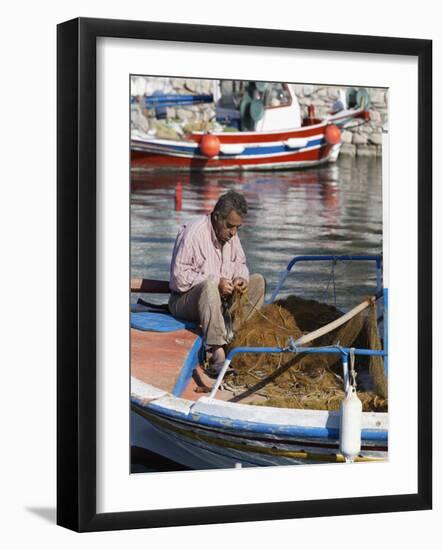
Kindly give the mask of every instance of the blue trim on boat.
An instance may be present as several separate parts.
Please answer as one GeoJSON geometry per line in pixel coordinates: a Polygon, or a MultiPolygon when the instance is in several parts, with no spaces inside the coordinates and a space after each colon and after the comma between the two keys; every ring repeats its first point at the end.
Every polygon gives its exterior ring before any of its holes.
{"type": "Polygon", "coordinates": [[[171,106],[204,103],[212,103],[214,100],[213,94],[195,94],[191,95],[187,94],[163,94],[161,93],[143,97],[146,108],[150,108],[171,106]]]}
{"type": "Polygon", "coordinates": [[[381,260],[381,255],[301,255],[299,256],[295,256],[288,264],[286,270],[290,271],[296,262],[297,263],[303,261],[376,261],[377,267],[381,260]]]}
{"type": "Polygon", "coordinates": [[[177,397],[181,395],[187,386],[192,376],[193,370],[197,365],[199,361],[199,352],[202,345],[202,337],[199,336],[194,343],[186,358],[186,359],[178,377],[175,385],[172,391],[172,394],[177,397]]]}
{"type": "MultiPolygon", "coordinates": [[[[333,439],[338,440],[339,436],[339,432],[338,428],[302,427],[303,426],[281,425],[235,420],[213,416],[203,413],[185,413],[165,408],[155,402],[144,405],[141,401],[136,399],[135,402],[140,406],[163,416],[186,421],[202,426],[221,428],[225,430],[239,430],[259,434],[265,434],[282,435],[294,437],[333,439]]],[[[362,431],[362,441],[388,441],[388,436],[387,430],[366,429],[362,431]]]]}
{"type": "Polygon", "coordinates": [[[385,356],[386,352],[382,350],[376,350],[342,347],[338,345],[334,346],[313,347],[295,346],[294,344],[284,348],[280,347],[247,347],[245,346],[231,349],[227,357],[230,362],[236,354],[243,353],[287,353],[330,354],[341,354],[341,356],[346,358],[352,350],[355,355],[370,356],[385,356]]]}
{"type": "Polygon", "coordinates": [[[381,265],[381,255],[300,255],[294,257],[288,264],[285,270],[280,275],[277,285],[270,298],[266,303],[273,303],[284,285],[289,274],[296,263],[307,261],[332,261],[336,262],[341,261],[375,261],[377,270],[378,270],[381,265]]]}

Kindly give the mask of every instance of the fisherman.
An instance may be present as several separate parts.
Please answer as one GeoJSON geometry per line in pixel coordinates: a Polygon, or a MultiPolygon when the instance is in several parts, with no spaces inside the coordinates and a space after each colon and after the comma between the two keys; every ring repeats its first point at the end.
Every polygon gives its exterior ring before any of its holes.
{"type": "MultiPolygon", "coordinates": [[[[246,321],[256,309],[260,309],[263,304],[265,289],[265,278],[259,274],[249,275],[245,255],[237,232],[245,220],[248,208],[245,196],[234,191],[229,191],[220,197],[211,213],[200,217],[180,230],[175,241],[170,270],[170,284],[171,294],[169,302],[169,309],[174,316],[199,323],[202,328],[209,364],[206,372],[213,377],[217,375],[223,365],[225,358],[225,347],[232,336],[226,324],[235,290],[242,295],[247,292],[247,297],[237,318],[246,321]]],[[[233,330],[239,328],[234,318],[233,330]]]]}

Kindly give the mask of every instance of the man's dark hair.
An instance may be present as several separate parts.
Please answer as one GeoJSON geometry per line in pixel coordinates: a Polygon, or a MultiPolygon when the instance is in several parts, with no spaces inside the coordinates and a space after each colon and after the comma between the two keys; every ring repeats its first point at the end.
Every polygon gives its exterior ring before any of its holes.
{"type": "Polygon", "coordinates": [[[218,215],[218,217],[222,219],[226,219],[230,212],[233,210],[240,216],[245,217],[248,211],[248,206],[245,197],[241,194],[232,190],[220,196],[214,208],[213,213],[218,215]]]}

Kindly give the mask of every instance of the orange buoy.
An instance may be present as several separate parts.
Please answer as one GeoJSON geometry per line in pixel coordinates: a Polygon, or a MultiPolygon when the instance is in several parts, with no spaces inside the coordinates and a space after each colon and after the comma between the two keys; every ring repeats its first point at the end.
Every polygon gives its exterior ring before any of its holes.
{"type": "Polygon", "coordinates": [[[325,138],[327,142],[331,145],[335,145],[341,142],[341,132],[339,128],[335,125],[334,124],[330,124],[326,127],[325,132],[325,138]]]}
{"type": "Polygon", "coordinates": [[[200,150],[202,154],[210,158],[217,156],[220,150],[220,141],[217,136],[210,134],[206,134],[202,136],[199,144],[200,150]]]}

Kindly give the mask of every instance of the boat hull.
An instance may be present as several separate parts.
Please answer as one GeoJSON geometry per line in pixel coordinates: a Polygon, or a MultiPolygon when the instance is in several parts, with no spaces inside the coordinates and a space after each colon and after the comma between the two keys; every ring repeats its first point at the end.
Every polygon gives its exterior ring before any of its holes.
{"type": "MultiPolygon", "coordinates": [[[[344,462],[344,458],[339,451],[339,417],[338,412],[293,410],[227,403],[207,398],[192,402],[163,393],[143,398],[133,393],[131,407],[131,445],[151,451],[192,469],[205,469],[262,466],[274,466],[344,462]]],[[[387,459],[387,413],[364,413],[365,420],[362,432],[362,448],[356,461],[378,461],[387,459]]]]}
{"type": "MultiPolygon", "coordinates": [[[[167,426],[156,418],[137,411],[131,411],[131,445],[153,452],[192,469],[209,469],[245,467],[294,465],[344,462],[344,458],[340,455],[338,448],[338,440],[329,440],[325,438],[297,440],[261,439],[244,434],[235,436],[203,430],[189,426],[184,430],[182,426],[167,426]]],[[[374,443],[365,446],[357,461],[378,461],[387,459],[387,447],[374,443]]]]}
{"type": "Polygon", "coordinates": [[[311,150],[296,152],[289,152],[272,156],[263,156],[255,155],[248,158],[220,158],[210,159],[197,154],[179,156],[169,153],[160,153],[145,151],[141,148],[133,148],[131,154],[132,169],[143,171],[158,170],[179,171],[202,171],[259,170],[282,170],[312,167],[333,162],[337,159],[339,148],[327,144],[311,150]]]}
{"type": "Polygon", "coordinates": [[[215,171],[238,170],[285,170],[316,166],[337,161],[342,143],[332,144],[327,141],[325,133],[328,126],[332,123],[340,128],[354,118],[361,116],[364,111],[352,111],[340,115],[336,115],[321,123],[299,128],[268,132],[216,132],[211,134],[218,139],[220,146],[219,154],[211,158],[201,152],[199,144],[204,134],[200,132],[194,132],[182,140],[159,139],[138,134],[133,135],[131,141],[131,168],[135,171],[163,170],[174,171],[215,171]]]}

